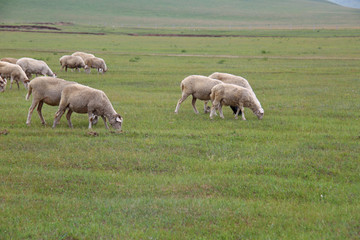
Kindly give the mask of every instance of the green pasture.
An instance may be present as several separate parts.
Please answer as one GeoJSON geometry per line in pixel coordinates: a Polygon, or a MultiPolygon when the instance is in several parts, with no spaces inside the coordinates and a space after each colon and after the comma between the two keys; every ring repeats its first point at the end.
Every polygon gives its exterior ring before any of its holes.
{"type": "MultiPolygon", "coordinates": [[[[0,239],[358,239],[360,228],[360,127],[359,123],[360,103],[360,35],[343,30],[336,32],[337,37],[317,32],[315,37],[302,29],[295,36],[222,38],[166,37],[130,36],[111,34],[101,36],[87,35],[0,32],[0,57],[31,57],[44,60],[59,77],[103,90],[108,96],[117,112],[124,117],[123,133],[117,134],[106,129],[101,121],[92,129],[100,135],[96,137],[89,134],[87,115],[72,114],[74,129],[69,129],[64,116],[55,130],[51,126],[57,107],[44,105],[43,114],[48,125],[42,126],[35,110],[33,114],[31,127],[25,124],[30,101],[25,100],[26,91],[22,85],[0,94],[0,133],[0,148],[0,239]],[[181,95],[180,81],[191,74],[209,75],[215,71],[232,73],[247,78],[266,112],[261,122],[249,109],[244,109],[247,121],[235,120],[230,109],[224,108],[225,119],[210,120],[208,114],[195,114],[191,108],[191,97],[182,104],[178,114],[174,114],[176,104],[181,95]],[[58,60],[61,56],[79,50],[93,53],[106,61],[109,71],[105,74],[77,72],[61,72],[58,60]]],[[[202,110],[202,102],[198,101],[197,108],[202,110]]]]}
{"type": "Polygon", "coordinates": [[[78,1],[67,0],[57,1],[31,0],[0,1],[0,23],[67,22],[96,26],[123,27],[144,27],[148,28],[169,27],[179,27],[194,28],[198,27],[217,28],[277,28],[311,28],[315,27],[338,28],[359,26],[359,18],[360,10],[343,7],[334,4],[326,0],[274,0],[270,2],[266,0],[225,0],[221,1],[213,0],[197,0],[193,1],[185,0],[170,1],[166,0],[142,0],[128,1],[106,0],[100,1],[96,0],[78,1]]]}

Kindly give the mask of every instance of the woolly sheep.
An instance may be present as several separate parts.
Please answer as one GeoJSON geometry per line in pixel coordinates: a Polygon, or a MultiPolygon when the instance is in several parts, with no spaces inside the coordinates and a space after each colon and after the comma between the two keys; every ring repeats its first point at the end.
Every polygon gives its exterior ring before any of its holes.
{"type": "Polygon", "coordinates": [[[84,61],[88,58],[95,57],[93,54],[91,54],[83,52],[75,52],[71,55],[73,56],[77,56],[81,57],[84,61]]]}
{"type": "Polygon", "coordinates": [[[28,112],[28,115],[26,123],[29,126],[31,122],[31,117],[34,110],[37,105],[37,111],[40,118],[42,124],[45,125],[46,123],[42,115],[41,109],[42,111],[43,102],[51,106],[58,106],[60,101],[62,91],[64,87],[72,84],[78,84],[74,82],[67,81],[63,79],[50,77],[37,77],[32,80],[29,84],[28,92],[26,96],[26,100],[29,100],[30,95],[33,93],[33,100],[28,112]]]}
{"type": "Polygon", "coordinates": [[[91,69],[92,68],[96,68],[98,72],[103,73],[107,71],[107,67],[104,60],[102,58],[92,57],[90,58],[86,58],[85,61],[85,66],[84,68],[87,73],[90,73],[91,69]]]}
{"type": "Polygon", "coordinates": [[[72,68],[70,69],[76,68],[79,72],[80,70],[80,68],[84,68],[85,66],[84,60],[81,57],[77,56],[67,55],[63,55],[59,60],[61,66],[61,70],[63,70],[65,67],[65,71],[67,72],[67,68],[72,68]]]}
{"type": "Polygon", "coordinates": [[[6,87],[7,82],[6,79],[2,79],[0,75],[0,92],[4,92],[6,87]]]}
{"type": "Polygon", "coordinates": [[[101,116],[107,129],[109,129],[105,119],[107,119],[113,127],[117,130],[121,131],[123,119],[114,109],[110,101],[104,92],[90,87],[79,84],[73,84],[65,87],[61,94],[61,98],[58,111],[55,114],[53,128],[55,128],[60,119],[66,110],[69,109],[66,116],[68,121],[69,127],[73,128],[70,119],[72,112],[81,113],[88,113],[89,121],[89,129],[93,128],[92,127],[92,123],[94,116],[101,116]]]}
{"type": "Polygon", "coordinates": [[[56,77],[56,76],[45,62],[41,60],[31,59],[33,58],[29,58],[23,57],[25,58],[21,58],[15,63],[18,65],[22,68],[30,80],[32,74],[36,74],[36,75],[40,74],[44,76],[48,75],[46,76],[56,77]]]}
{"type": "Polygon", "coordinates": [[[213,119],[213,117],[216,113],[216,109],[218,109],[220,114],[220,118],[224,118],[222,110],[222,105],[230,106],[230,105],[239,107],[235,115],[235,119],[237,119],[240,109],[242,113],[242,119],[245,120],[244,107],[250,108],[253,112],[259,119],[263,119],[264,111],[254,93],[250,90],[233,84],[229,84],[223,83],[224,84],[219,84],[213,87],[211,91],[210,97],[212,102],[212,105],[210,114],[210,118],[213,119]]]}
{"type": "MultiPolygon", "coordinates": [[[[248,89],[252,91],[253,91],[250,85],[246,79],[240,76],[237,76],[232,74],[226,73],[214,72],[208,77],[212,78],[217,79],[225,83],[232,84],[234,84],[248,89]]],[[[237,112],[238,108],[234,106],[230,106],[231,109],[233,110],[234,114],[237,112]]],[[[238,114],[241,114],[241,110],[240,113],[238,114]]]]}
{"type": "Polygon", "coordinates": [[[175,111],[177,114],[181,103],[185,101],[188,96],[191,95],[193,96],[192,103],[193,108],[195,113],[197,114],[199,113],[195,105],[197,99],[199,99],[205,101],[204,108],[204,113],[208,112],[206,107],[207,103],[210,99],[210,96],[211,90],[215,85],[223,83],[219,80],[213,79],[205,76],[197,75],[191,75],[182,80],[182,81],[180,85],[182,92],[182,96],[178,101],[175,111]]]}
{"type": "Polygon", "coordinates": [[[28,86],[28,84],[29,80],[25,73],[20,66],[11,63],[5,62],[0,61],[0,76],[4,78],[5,79],[7,78],[11,80],[10,85],[10,89],[12,89],[12,86],[14,79],[17,84],[19,90],[19,83],[17,82],[21,81],[24,85],[27,90],[28,86]]]}
{"type": "Polygon", "coordinates": [[[18,59],[14,58],[9,58],[11,57],[7,58],[2,58],[0,61],[2,61],[10,63],[16,64],[16,63],[18,59]]]}

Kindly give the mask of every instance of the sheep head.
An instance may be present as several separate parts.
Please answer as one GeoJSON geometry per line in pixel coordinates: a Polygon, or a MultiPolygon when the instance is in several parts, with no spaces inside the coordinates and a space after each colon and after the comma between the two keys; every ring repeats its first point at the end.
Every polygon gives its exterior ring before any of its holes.
{"type": "Polygon", "coordinates": [[[263,108],[260,107],[260,108],[252,112],[254,112],[254,113],[258,118],[260,121],[262,119],[264,115],[264,111],[263,108]]]}
{"type": "Polygon", "coordinates": [[[6,79],[2,79],[0,76],[0,92],[4,92],[5,91],[6,83],[7,85],[7,80],[6,79]]]}
{"type": "Polygon", "coordinates": [[[116,114],[110,118],[109,121],[109,122],[112,126],[114,128],[119,131],[121,131],[123,119],[119,114],[116,114]]]}

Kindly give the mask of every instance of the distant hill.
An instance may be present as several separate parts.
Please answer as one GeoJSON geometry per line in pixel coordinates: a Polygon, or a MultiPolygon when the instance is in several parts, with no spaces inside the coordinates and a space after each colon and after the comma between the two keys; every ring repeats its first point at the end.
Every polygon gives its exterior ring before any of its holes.
{"type": "Polygon", "coordinates": [[[360,9],[360,0],[327,0],[329,1],[342,6],[347,7],[360,9]]]}
{"type": "Polygon", "coordinates": [[[345,8],[325,0],[220,0],[136,0],[130,1],[108,0],[92,0],[82,1],[64,0],[58,1],[36,0],[14,0],[10,1],[0,1],[0,23],[60,22],[71,22],[83,25],[137,27],[180,27],[235,28],[304,28],[321,27],[325,28],[346,27],[360,27],[360,9],[345,8]]]}

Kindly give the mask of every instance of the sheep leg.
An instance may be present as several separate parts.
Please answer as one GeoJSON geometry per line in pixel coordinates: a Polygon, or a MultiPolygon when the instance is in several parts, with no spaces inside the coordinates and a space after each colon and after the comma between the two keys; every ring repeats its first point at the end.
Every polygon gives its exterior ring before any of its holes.
{"type": "Polygon", "coordinates": [[[67,72],[67,68],[68,68],[66,64],[65,68],[65,72],[67,72]]]}
{"type": "Polygon", "coordinates": [[[213,116],[216,115],[216,110],[218,107],[218,106],[220,103],[214,101],[213,103],[212,101],[212,105],[210,113],[210,119],[213,119],[213,116]]]}
{"type": "MultiPolygon", "coordinates": [[[[236,114],[237,110],[238,112],[238,107],[236,106],[230,106],[231,110],[232,108],[233,114],[236,114]]],[[[238,114],[241,114],[241,110],[240,110],[238,114]]]]}
{"type": "Polygon", "coordinates": [[[71,122],[71,115],[73,111],[70,109],[69,109],[66,116],[68,123],[68,124],[70,128],[73,128],[73,126],[71,122]]]}
{"type": "Polygon", "coordinates": [[[106,118],[103,116],[101,116],[104,122],[106,129],[109,129],[107,122],[106,123],[106,118]]]}
{"type": "Polygon", "coordinates": [[[207,106],[208,101],[205,101],[204,104],[204,113],[209,113],[210,111],[210,107],[207,106]]]}
{"type": "Polygon", "coordinates": [[[10,89],[12,89],[12,85],[14,80],[13,77],[14,76],[11,76],[10,81],[10,89]]]}
{"type": "Polygon", "coordinates": [[[220,115],[221,118],[224,119],[224,117],[222,109],[222,105],[219,103],[218,107],[220,115]]]}
{"type": "Polygon", "coordinates": [[[59,107],[58,111],[55,113],[55,116],[52,128],[55,128],[58,123],[60,120],[63,114],[65,113],[66,109],[67,108],[63,108],[59,107]]]}
{"type": "Polygon", "coordinates": [[[41,110],[42,110],[43,102],[44,101],[40,101],[37,108],[37,111],[41,121],[42,125],[46,125],[46,123],[43,117],[41,110]]]}
{"type": "Polygon", "coordinates": [[[237,110],[235,114],[235,119],[238,119],[239,111],[240,113],[240,107],[237,107],[237,110]]]}
{"type": "Polygon", "coordinates": [[[185,93],[183,93],[182,96],[178,101],[175,111],[175,113],[178,113],[179,108],[181,103],[184,102],[189,95],[185,93]]]}
{"type": "Polygon", "coordinates": [[[38,103],[38,101],[37,103],[34,99],[32,103],[32,104],[29,109],[28,114],[27,120],[26,123],[29,127],[30,126],[31,120],[31,118],[33,111],[38,103]]]}
{"type": "Polygon", "coordinates": [[[242,120],[246,120],[244,113],[244,107],[242,106],[240,106],[242,116],[242,120]]]}
{"type": "Polygon", "coordinates": [[[192,106],[194,110],[194,111],[197,115],[199,113],[197,109],[195,104],[197,99],[197,97],[196,99],[193,95],[192,102],[192,106]]]}
{"type": "Polygon", "coordinates": [[[18,87],[18,91],[20,89],[18,80],[15,79],[15,81],[18,87]]]}

